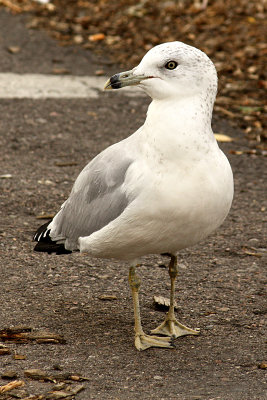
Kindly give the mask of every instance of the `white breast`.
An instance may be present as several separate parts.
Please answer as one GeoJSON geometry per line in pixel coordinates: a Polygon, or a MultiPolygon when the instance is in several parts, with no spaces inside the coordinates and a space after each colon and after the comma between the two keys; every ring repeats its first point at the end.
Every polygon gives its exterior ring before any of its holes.
{"type": "MultiPolygon", "coordinates": [[[[226,157],[219,149],[210,127],[210,116],[200,113],[197,102],[193,108],[189,104],[187,110],[183,100],[183,108],[174,113],[172,108],[169,117],[163,113],[162,102],[150,107],[147,119],[143,127],[129,139],[128,145],[138,150],[135,154],[136,161],[132,164],[127,173],[125,184],[129,195],[134,195],[134,199],[119,217],[100,230],[87,237],[79,239],[80,249],[98,257],[125,259],[135,259],[145,254],[174,253],[183,248],[194,245],[215,230],[223,221],[229,212],[233,195],[233,180],[231,168],[226,157]],[[196,119],[191,123],[182,124],[182,115],[186,110],[188,122],[193,115],[196,119]],[[159,108],[164,118],[158,118],[158,123],[151,126],[151,115],[154,122],[159,108]]],[[[166,107],[167,115],[170,110],[166,107]]]]}

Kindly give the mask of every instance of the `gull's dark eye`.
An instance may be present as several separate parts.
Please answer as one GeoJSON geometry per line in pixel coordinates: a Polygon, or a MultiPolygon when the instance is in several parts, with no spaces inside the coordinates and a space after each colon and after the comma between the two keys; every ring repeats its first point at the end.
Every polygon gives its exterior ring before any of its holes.
{"type": "Polygon", "coordinates": [[[175,61],[170,61],[166,63],[165,66],[166,69],[173,70],[178,66],[178,63],[175,61]]]}

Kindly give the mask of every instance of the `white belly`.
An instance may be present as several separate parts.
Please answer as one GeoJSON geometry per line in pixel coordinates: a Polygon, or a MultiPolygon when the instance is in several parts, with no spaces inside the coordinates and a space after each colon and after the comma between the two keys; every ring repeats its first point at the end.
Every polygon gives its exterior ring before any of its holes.
{"type": "Polygon", "coordinates": [[[89,236],[79,239],[80,250],[97,257],[125,259],[134,259],[147,254],[174,253],[181,249],[194,245],[215,230],[223,222],[229,211],[233,196],[233,180],[231,168],[227,159],[222,152],[216,152],[213,160],[211,155],[197,164],[192,166],[182,173],[178,168],[172,168],[172,173],[165,174],[164,170],[149,177],[146,188],[138,198],[126,208],[120,216],[105,227],[89,236]]]}

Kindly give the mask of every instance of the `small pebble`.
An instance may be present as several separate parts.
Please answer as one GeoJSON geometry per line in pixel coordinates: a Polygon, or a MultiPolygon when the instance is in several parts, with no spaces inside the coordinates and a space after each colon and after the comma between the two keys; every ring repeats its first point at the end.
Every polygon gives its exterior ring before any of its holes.
{"type": "Polygon", "coordinates": [[[226,312],[230,310],[230,308],[228,307],[220,307],[222,308],[218,308],[218,311],[226,312]]]}
{"type": "Polygon", "coordinates": [[[10,174],[2,174],[4,175],[0,175],[0,179],[8,179],[12,178],[12,175],[10,174]]]}
{"type": "Polygon", "coordinates": [[[161,376],[154,376],[154,379],[157,380],[161,380],[164,378],[161,376]]]}
{"type": "Polygon", "coordinates": [[[255,238],[252,238],[248,240],[248,242],[249,246],[256,247],[258,246],[260,242],[259,239],[255,238]]]}
{"type": "Polygon", "coordinates": [[[96,70],[95,73],[96,76],[101,76],[105,75],[105,71],[101,69],[100,70],[96,70]]]}
{"type": "Polygon", "coordinates": [[[206,330],[210,330],[214,328],[214,325],[209,325],[205,326],[205,328],[206,330]]]}
{"type": "Polygon", "coordinates": [[[58,364],[54,364],[56,365],[53,365],[53,369],[58,371],[62,371],[63,369],[64,368],[60,365],[58,364]]]}
{"type": "Polygon", "coordinates": [[[19,53],[21,49],[20,48],[19,46],[10,46],[9,45],[8,50],[11,54],[15,54],[19,53]]]}

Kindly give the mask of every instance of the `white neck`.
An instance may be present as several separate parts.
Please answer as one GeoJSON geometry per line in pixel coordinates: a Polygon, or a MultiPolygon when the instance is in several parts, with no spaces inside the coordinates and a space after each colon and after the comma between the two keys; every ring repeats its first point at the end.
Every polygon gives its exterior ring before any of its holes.
{"type": "Polygon", "coordinates": [[[193,152],[201,157],[201,153],[207,153],[213,145],[218,147],[211,128],[211,120],[213,105],[213,98],[208,98],[204,99],[198,96],[179,99],[161,100],[153,100],[148,109],[146,120],[143,127],[142,134],[150,147],[157,149],[156,154],[160,148],[161,156],[170,158],[188,156],[188,154],[193,152]]]}

